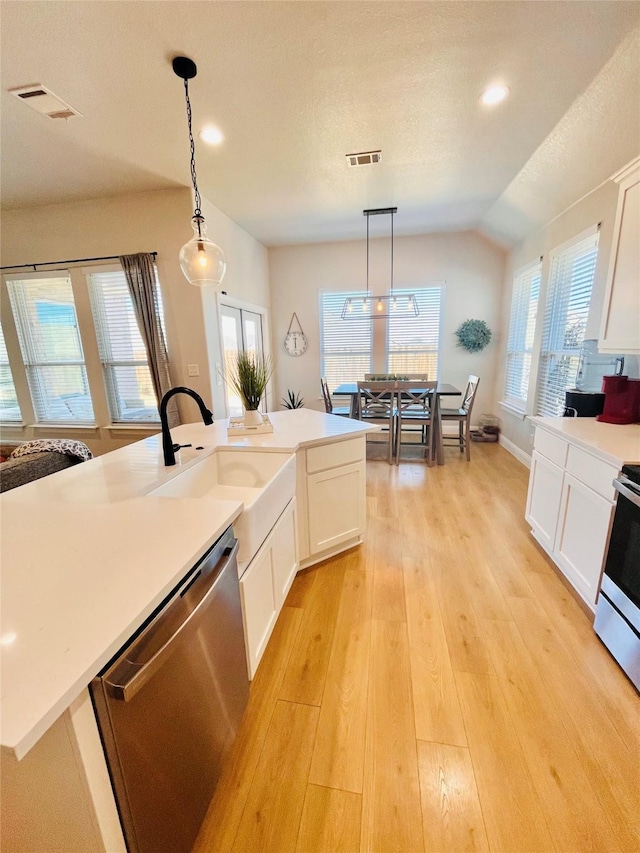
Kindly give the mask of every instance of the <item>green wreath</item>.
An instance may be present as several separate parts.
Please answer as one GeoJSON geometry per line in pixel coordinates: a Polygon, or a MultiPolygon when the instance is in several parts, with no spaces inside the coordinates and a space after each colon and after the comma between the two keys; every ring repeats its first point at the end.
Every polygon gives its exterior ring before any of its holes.
{"type": "Polygon", "coordinates": [[[489,343],[493,334],[484,320],[469,319],[461,324],[455,333],[458,338],[458,345],[470,352],[478,352],[484,349],[489,343]]]}

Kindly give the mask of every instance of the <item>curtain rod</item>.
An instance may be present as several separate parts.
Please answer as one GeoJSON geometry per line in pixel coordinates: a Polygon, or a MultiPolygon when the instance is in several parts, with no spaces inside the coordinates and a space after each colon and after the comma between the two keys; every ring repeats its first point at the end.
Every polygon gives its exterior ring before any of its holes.
{"type": "MultiPolygon", "coordinates": [[[[0,267],[1,271],[7,270],[28,269],[32,269],[36,273],[38,267],[57,265],[61,265],[112,260],[119,260],[120,256],[109,256],[85,258],[64,260],[52,262],[42,262],[34,264],[10,265],[0,267]]],[[[150,253],[155,261],[158,253],[155,251],[150,253]]]]}

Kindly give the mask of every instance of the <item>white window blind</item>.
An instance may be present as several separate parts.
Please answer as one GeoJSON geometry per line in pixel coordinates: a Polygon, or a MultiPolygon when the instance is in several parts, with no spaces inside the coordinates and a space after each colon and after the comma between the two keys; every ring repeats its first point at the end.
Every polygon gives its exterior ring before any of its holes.
{"type": "MultiPolygon", "coordinates": [[[[89,286],[99,352],[103,368],[105,384],[111,417],[114,422],[159,421],[159,415],[146,350],[139,330],[129,289],[124,272],[120,269],[88,273],[89,286]]],[[[159,288],[155,294],[159,301],[159,288]]]]}
{"type": "Polygon", "coordinates": [[[549,287],[545,308],[538,378],[536,414],[548,416],[560,416],[564,409],[565,391],[575,386],[581,346],[584,338],[589,309],[598,248],[598,232],[552,254],[549,287]]]}
{"type": "Polygon", "coordinates": [[[514,278],[508,339],[504,402],[525,413],[529,385],[533,344],[541,279],[541,262],[536,262],[518,271],[514,278]]]}
{"type": "Polygon", "coordinates": [[[414,293],[419,309],[419,316],[395,318],[392,311],[387,321],[387,372],[396,374],[427,373],[430,380],[436,380],[438,376],[441,309],[443,288],[438,285],[429,288],[400,290],[394,289],[398,296],[414,293]]]}
{"type": "Polygon", "coordinates": [[[94,422],[94,413],[88,383],[71,282],[68,274],[56,275],[49,273],[40,277],[8,281],[8,287],[37,422],[94,422]]]}
{"type": "Polygon", "coordinates": [[[22,417],[18,402],[13,379],[10,367],[2,328],[0,326],[0,420],[5,421],[20,422],[22,417]]]}
{"type": "Polygon", "coordinates": [[[365,373],[371,372],[372,348],[372,322],[370,318],[344,320],[341,315],[346,298],[363,299],[366,293],[359,292],[324,292],[320,294],[321,362],[321,373],[326,379],[331,392],[341,383],[354,382],[363,379],[365,373]]]}

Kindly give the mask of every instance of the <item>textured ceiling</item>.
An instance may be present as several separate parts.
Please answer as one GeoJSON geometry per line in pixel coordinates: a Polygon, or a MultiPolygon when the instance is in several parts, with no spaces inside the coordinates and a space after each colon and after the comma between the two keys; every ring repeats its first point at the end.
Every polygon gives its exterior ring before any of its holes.
{"type": "Polygon", "coordinates": [[[21,207],[190,184],[182,82],[171,72],[170,57],[182,52],[198,62],[198,75],[190,86],[195,128],[214,122],[225,132],[225,145],[214,150],[197,141],[197,165],[201,193],[265,245],[357,238],[364,234],[362,208],[397,206],[396,233],[478,228],[508,245],[607,178],[640,150],[640,4],[633,2],[316,2],[57,2],[28,2],[2,1],[2,197],[5,207],[21,207]],[[43,118],[7,93],[7,88],[43,83],[84,115],[67,123],[43,118]],[[381,147],[384,161],[375,168],[347,169],[344,154],[381,147]],[[511,87],[511,98],[490,110],[477,101],[484,87],[499,80],[511,87]]]}

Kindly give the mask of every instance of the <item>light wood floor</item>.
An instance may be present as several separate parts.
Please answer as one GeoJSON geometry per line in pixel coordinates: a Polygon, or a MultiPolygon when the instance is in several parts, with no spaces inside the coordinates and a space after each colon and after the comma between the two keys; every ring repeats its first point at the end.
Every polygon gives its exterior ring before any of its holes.
{"type": "Polygon", "coordinates": [[[474,445],[470,464],[453,448],[446,449],[446,466],[428,469],[421,460],[390,467],[384,460],[367,462],[368,524],[366,545],[297,575],[255,680],[243,725],[196,846],[197,853],[319,851],[369,851],[409,853],[420,851],[640,851],[640,698],[593,634],[589,619],[571,597],[533,541],[523,518],[528,471],[498,445],[474,445]]]}

